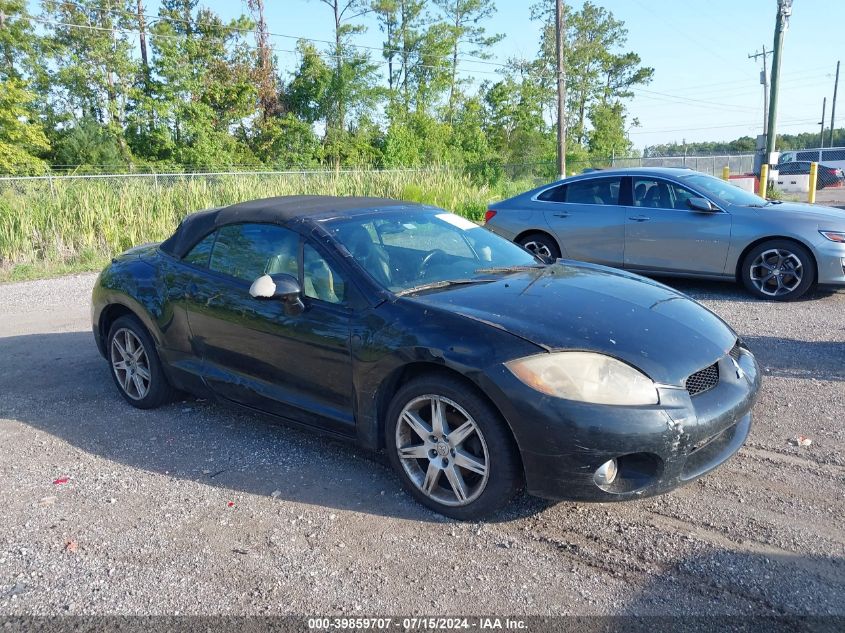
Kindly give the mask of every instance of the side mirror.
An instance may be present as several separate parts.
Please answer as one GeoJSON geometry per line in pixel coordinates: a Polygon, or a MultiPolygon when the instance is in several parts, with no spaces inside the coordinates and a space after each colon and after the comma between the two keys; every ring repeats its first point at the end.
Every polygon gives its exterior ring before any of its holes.
{"type": "Polygon", "coordinates": [[[281,273],[270,275],[266,274],[256,279],[249,289],[249,293],[253,298],[262,299],[278,299],[283,302],[286,313],[293,316],[300,314],[304,309],[304,304],[301,299],[301,288],[297,280],[291,275],[281,273]]]}
{"type": "Polygon", "coordinates": [[[692,197],[687,200],[688,207],[693,211],[708,212],[714,212],[720,210],[709,200],[702,197],[692,197]]]}

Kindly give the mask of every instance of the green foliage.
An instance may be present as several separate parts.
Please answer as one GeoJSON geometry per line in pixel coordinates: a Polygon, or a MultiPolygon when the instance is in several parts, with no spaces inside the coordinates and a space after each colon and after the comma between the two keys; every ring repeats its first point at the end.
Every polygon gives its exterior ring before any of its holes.
{"type": "Polygon", "coordinates": [[[0,82],[0,173],[28,175],[42,173],[46,170],[47,163],[38,156],[49,150],[49,143],[39,122],[35,120],[30,107],[36,96],[24,88],[22,81],[17,79],[8,79],[0,82]]]}
{"type": "MultiPolygon", "coordinates": [[[[174,171],[264,165],[276,168],[374,166],[399,167],[448,166],[462,169],[477,183],[500,184],[506,175],[514,179],[549,173],[555,156],[554,99],[551,0],[542,0],[533,10],[540,23],[541,46],[535,59],[512,60],[497,78],[469,93],[460,71],[465,55],[486,59],[502,35],[488,33],[487,22],[495,11],[495,0],[320,0],[314,3],[334,35],[328,43],[298,41],[299,60],[289,73],[276,75],[260,0],[244,3],[255,21],[243,15],[227,21],[198,0],[159,0],[157,17],[145,16],[138,0],[42,0],[40,18],[48,21],[35,30],[25,0],[0,0],[0,9],[7,16],[0,37],[0,82],[19,81],[5,90],[4,135],[22,142],[6,142],[4,170],[35,172],[46,169],[42,159],[87,171],[106,166],[174,171]],[[383,32],[383,74],[373,52],[355,44],[368,14],[383,32]]],[[[626,28],[612,13],[587,1],[579,10],[569,10],[567,27],[570,125],[568,155],[622,151],[628,148],[624,102],[632,86],[648,82],[652,73],[634,52],[624,50],[626,28]]]]}
{"type": "MultiPolygon", "coordinates": [[[[635,52],[620,50],[627,44],[627,32],[622,21],[615,18],[610,11],[587,0],[579,11],[572,11],[571,6],[566,4],[566,46],[565,61],[567,81],[567,123],[570,137],[575,144],[583,145],[588,142],[590,132],[587,126],[589,113],[597,103],[614,103],[630,97],[633,87],[650,83],[654,73],[652,68],[641,66],[641,59],[635,52]]],[[[549,108],[555,98],[556,55],[554,22],[555,4],[553,0],[543,0],[532,7],[532,16],[544,25],[539,58],[546,77],[543,83],[549,108]]]]}
{"type": "Polygon", "coordinates": [[[447,119],[452,122],[458,103],[460,82],[457,76],[458,57],[462,50],[478,57],[490,58],[489,47],[505,37],[501,34],[487,35],[483,22],[495,13],[494,0],[434,0],[443,13],[445,31],[443,39],[444,45],[449,47],[452,60],[448,62],[449,78],[449,96],[447,110],[447,119]]]}
{"type": "Polygon", "coordinates": [[[255,158],[265,165],[281,168],[298,167],[302,168],[317,167],[320,156],[320,143],[311,126],[292,114],[288,114],[282,117],[275,117],[257,122],[247,140],[255,158]]]}
{"type": "MultiPolygon", "coordinates": [[[[644,155],[650,156],[681,155],[685,153],[689,155],[707,155],[717,153],[753,153],[756,148],[756,140],[747,135],[731,141],[713,142],[695,142],[684,145],[676,143],[659,144],[645,148],[644,155]]],[[[798,134],[778,134],[776,146],[780,151],[820,147],[819,133],[802,133],[798,134]]],[[[828,141],[829,130],[825,131],[824,146],[839,147],[845,146],[845,128],[837,128],[834,132],[832,146],[828,141]]]]}
{"type": "Polygon", "coordinates": [[[608,157],[622,155],[628,155],[632,148],[632,144],[626,134],[624,108],[620,102],[608,103],[600,102],[592,106],[589,114],[589,118],[592,128],[588,135],[588,148],[591,154],[602,157],[608,157]]]}
{"type": "Polygon", "coordinates": [[[365,195],[389,197],[434,204],[453,210],[475,220],[482,219],[486,203],[499,195],[486,186],[474,184],[469,177],[459,172],[443,170],[423,172],[378,172],[368,171],[341,173],[234,175],[229,176],[160,178],[54,179],[53,184],[40,180],[0,189],[0,277],[8,277],[16,269],[20,276],[30,269],[17,267],[30,265],[43,271],[45,263],[57,266],[79,265],[86,260],[95,268],[101,266],[103,259],[137,244],[166,238],[186,214],[200,209],[268,196],[320,193],[330,195],[365,195]]]}
{"type": "Polygon", "coordinates": [[[54,165],[63,166],[81,166],[81,171],[90,171],[91,167],[108,167],[115,168],[121,164],[122,160],[118,144],[106,128],[90,117],[84,117],[73,125],[57,132],[53,142],[52,161],[54,165]]]}

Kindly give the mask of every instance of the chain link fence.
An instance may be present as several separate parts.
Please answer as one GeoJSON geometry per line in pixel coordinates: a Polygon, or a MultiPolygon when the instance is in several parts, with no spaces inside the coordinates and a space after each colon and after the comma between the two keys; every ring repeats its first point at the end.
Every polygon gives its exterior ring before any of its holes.
{"type": "MultiPolygon", "coordinates": [[[[148,189],[152,192],[171,191],[179,187],[190,186],[192,190],[217,187],[223,184],[239,183],[248,188],[255,185],[258,191],[275,186],[283,193],[289,184],[296,181],[300,187],[313,183],[316,194],[329,181],[345,181],[346,196],[357,194],[356,182],[375,178],[385,181],[407,182],[411,180],[463,175],[475,181],[489,185],[504,184],[508,193],[521,187],[525,189],[555,180],[558,176],[556,162],[508,164],[486,163],[461,167],[432,167],[408,169],[351,169],[275,170],[237,167],[223,171],[188,170],[159,173],[147,166],[144,171],[113,173],[69,173],[66,168],[40,176],[0,176],[0,196],[5,193],[27,195],[37,193],[55,198],[73,190],[92,185],[117,191],[129,186],[135,190],[148,189]]],[[[629,156],[593,157],[567,160],[567,171],[570,175],[593,169],[650,167],[685,168],[720,177],[727,166],[732,175],[753,174],[755,158],[753,154],[649,157],[629,156]]],[[[819,171],[817,203],[845,205],[845,177],[819,171]]],[[[787,199],[805,199],[793,191],[773,192],[787,199]]]]}

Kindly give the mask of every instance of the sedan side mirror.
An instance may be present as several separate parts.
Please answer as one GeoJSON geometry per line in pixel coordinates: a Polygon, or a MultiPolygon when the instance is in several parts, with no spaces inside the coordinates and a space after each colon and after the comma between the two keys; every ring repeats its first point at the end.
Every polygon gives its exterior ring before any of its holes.
{"type": "Polygon", "coordinates": [[[688,205],[691,210],[703,212],[714,212],[720,210],[709,200],[702,197],[692,197],[687,200],[688,205]]]}
{"type": "Polygon", "coordinates": [[[256,279],[249,289],[249,293],[253,298],[262,299],[278,299],[283,302],[286,313],[293,316],[301,314],[305,307],[301,299],[301,288],[297,280],[289,274],[278,273],[270,275],[266,274],[256,279]]]}

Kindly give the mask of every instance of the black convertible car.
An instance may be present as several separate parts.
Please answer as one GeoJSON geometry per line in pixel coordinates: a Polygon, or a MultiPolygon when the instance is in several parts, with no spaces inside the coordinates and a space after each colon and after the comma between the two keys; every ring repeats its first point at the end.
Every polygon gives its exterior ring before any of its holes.
{"type": "Polygon", "coordinates": [[[708,472],[736,452],[747,436],[760,377],[754,357],[725,323],[694,301],[659,283],[606,267],[568,261],[549,263],[465,219],[436,208],[383,199],[298,196],[253,201],[189,215],[167,241],[135,248],[118,257],[101,273],[93,292],[93,331],[120,393],[135,407],[150,408],[166,402],[176,388],[353,440],[370,449],[384,448],[402,481],[419,501],[446,515],[466,520],[491,513],[525,485],[530,493],[548,498],[596,501],[625,500],[664,492],[708,472]]]}

